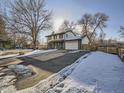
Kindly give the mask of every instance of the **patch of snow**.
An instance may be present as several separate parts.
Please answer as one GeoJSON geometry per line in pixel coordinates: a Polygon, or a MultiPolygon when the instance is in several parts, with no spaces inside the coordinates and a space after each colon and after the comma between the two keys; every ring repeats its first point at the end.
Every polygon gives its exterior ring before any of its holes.
{"type": "MultiPolygon", "coordinates": [[[[52,87],[47,88],[47,92],[45,89],[43,92],[44,93],[124,93],[124,87],[123,89],[124,83],[124,64],[117,55],[114,55],[101,52],[92,52],[80,58],[73,64],[65,68],[53,77],[46,82],[44,83],[44,84],[48,85],[45,87],[48,87],[50,85],[47,83],[48,81],[51,85],[52,87]],[[53,83],[50,83],[51,81],[53,83]]],[[[43,87],[44,85],[42,83],[40,87],[37,88],[42,90],[42,85],[43,87]]]]}
{"type": "MultiPolygon", "coordinates": [[[[36,54],[44,53],[56,51],[58,49],[51,49],[47,50],[35,50],[31,52],[24,54],[25,55],[14,54],[2,56],[0,56],[0,59],[12,57],[17,57],[30,56],[36,54]]],[[[17,51],[16,49],[15,51],[17,51]]],[[[20,51],[19,49],[18,51],[20,51]]],[[[13,49],[13,51],[14,51],[14,50],[13,49]]]]}
{"type": "Polygon", "coordinates": [[[66,67],[59,72],[51,76],[46,79],[41,81],[36,85],[33,87],[19,91],[15,92],[18,93],[124,93],[124,64],[117,55],[109,54],[101,52],[91,52],[93,53],[89,53],[79,58],[76,62],[71,65],[66,67]]]}
{"type": "Polygon", "coordinates": [[[0,56],[0,60],[1,59],[12,57],[15,57],[19,55],[20,54],[12,54],[10,55],[0,56]]]}
{"type": "MultiPolygon", "coordinates": [[[[52,91],[55,91],[51,89],[54,89],[55,86],[64,86],[61,84],[60,83],[65,80],[65,77],[66,79],[68,75],[69,76],[76,67],[81,61],[79,60],[82,60],[88,56],[90,54],[86,54],[80,58],[74,63],[71,65],[66,67],[59,72],[55,74],[52,75],[46,79],[41,81],[36,85],[33,87],[16,92],[19,93],[31,93],[31,92],[32,89],[32,91],[36,90],[41,92],[37,92],[38,93],[48,93],[46,92],[51,93],[50,90],[52,91]]],[[[32,92],[33,93],[35,93],[37,93],[36,92],[32,92]]],[[[51,92],[53,93],[55,92],[51,92]]]]}
{"type": "Polygon", "coordinates": [[[10,65],[9,64],[8,69],[10,69],[21,78],[23,78],[31,76],[33,72],[32,69],[29,68],[29,67],[22,65],[10,65]]]}
{"type": "Polygon", "coordinates": [[[14,86],[15,83],[17,79],[16,78],[15,74],[11,72],[8,68],[4,68],[0,70],[0,93],[16,93],[11,91],[12,90],[16,90],[14,86]],[[12,86],[13,86],[13,87],[12,88],[12,86]],[[11,87],[11,88],[10,89],[10,87],[11,87]],[[7,92],[4,92],[5,91],[7,92]]]}
{"type": "Polygon", "coordinates": [[[2,90],[1,91],[0,93],[16,93],[16,89],[14,85],[10,85],[12,86],[9,86],[2,90]]]}
{"type": "Polygon", "coordinates": [[[70,87],[70,85],[77,87],[77,82],[80,86],[84,87],[85,86],[93,86],[94,88],[94,93],[124,93],[124,87],[123,89],[124,83],[124,64],[117,55],[114,55],[101,52],[93,52],[93,53],[81,62],[80,63],[75,69],[62,83],[66,84],[67,87],[65,87],[66,90],[66,88],[70,87]]]}
{"type": "Polygon", "coordinates": [[[56,51],[58,49],[50,49],[48,50],[35,50],[33,51],[20,56],[17,57],[19,57],[28,56],[36,54],[44,53],[56,51]]]}

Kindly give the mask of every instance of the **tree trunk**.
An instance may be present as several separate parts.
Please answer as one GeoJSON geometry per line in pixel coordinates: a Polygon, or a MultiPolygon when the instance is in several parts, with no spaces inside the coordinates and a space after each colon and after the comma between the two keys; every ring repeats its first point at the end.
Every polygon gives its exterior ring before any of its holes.
{"type": "Polygon", "coordinates": [[[36,50],[36,41],[34,39],[33,44],[33,49],[36,50]]]}
{"type": "Polygon", "coordinates": [[[90,40],[88,44],[89,50],[90,52],[92,49],[92,44],[90,40]]]}

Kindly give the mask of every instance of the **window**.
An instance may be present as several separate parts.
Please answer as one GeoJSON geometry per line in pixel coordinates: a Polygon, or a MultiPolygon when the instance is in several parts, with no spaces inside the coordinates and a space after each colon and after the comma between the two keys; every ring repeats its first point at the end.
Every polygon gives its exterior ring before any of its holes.
{"type": "Polygon", "coordinates": [[[57,39],[57,35],[56,34],[55,39],[57,39]]]}
{"type": "Polygon", "coordinates": [[[63,35],[59,35],[59,38],[63,38],[63,35]]]}
{"type": "Polygon", "coordinates": [[[66,37],[68,37],[68,34],[66,34],[66,37]]]}

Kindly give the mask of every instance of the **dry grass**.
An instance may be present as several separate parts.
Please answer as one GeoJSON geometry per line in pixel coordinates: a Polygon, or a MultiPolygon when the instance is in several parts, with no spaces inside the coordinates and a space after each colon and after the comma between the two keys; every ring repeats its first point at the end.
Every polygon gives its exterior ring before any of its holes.
{"type": "Polygon", "coordinates": [[[22,53],[24,54],[32,51],[33,50],[29,50],[23,49],[25,50],[21,49],[23,50],[9,50],[1,51],[0,56],[2,56],[14,54],[21,54],[19,53],[23,54],[22,53]]]}
{"type": "Polygon", "coordinates": [[[50,72],[40,69],[36,67],[31,66],[29,67],[33,68],[33,71],[36,73],[34,75],[25,79],[19,80],[15,83],[17,84],[15,84],[17,89],[19,90],[31,87],[35,85],[41,81],[41,80],[45,79],[54,73],[50,72]]]}

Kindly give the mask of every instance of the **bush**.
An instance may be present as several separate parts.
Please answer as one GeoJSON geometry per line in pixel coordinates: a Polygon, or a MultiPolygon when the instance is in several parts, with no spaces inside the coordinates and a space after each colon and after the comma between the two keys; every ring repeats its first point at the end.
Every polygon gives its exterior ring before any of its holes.
{"type": "Polygon", "coordinates": [[[24,55],[26,53],[23,52],[19,52],[19,55],[24,55]]]}

